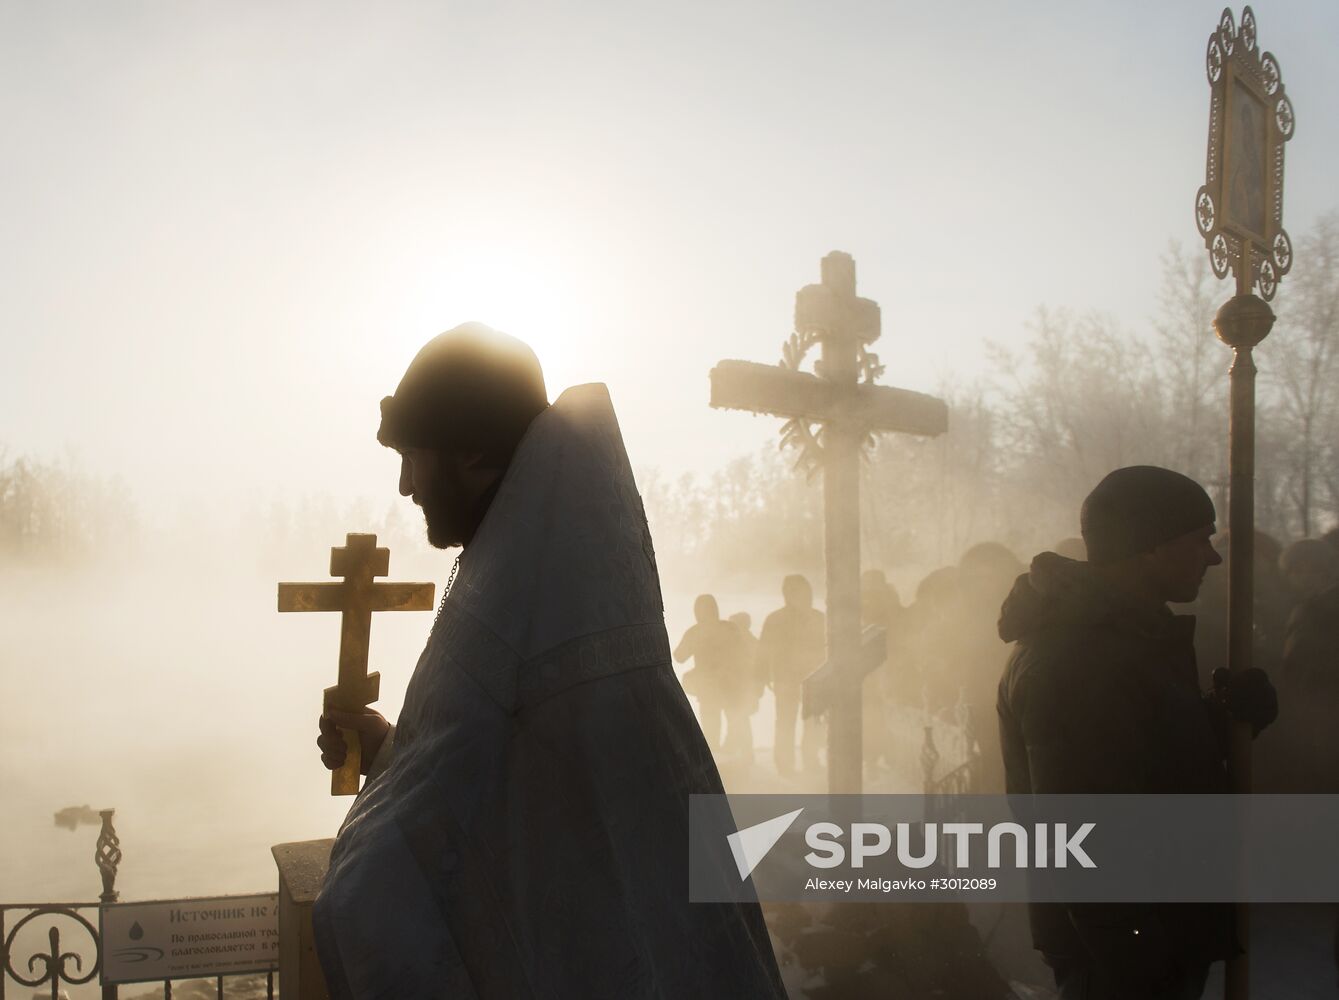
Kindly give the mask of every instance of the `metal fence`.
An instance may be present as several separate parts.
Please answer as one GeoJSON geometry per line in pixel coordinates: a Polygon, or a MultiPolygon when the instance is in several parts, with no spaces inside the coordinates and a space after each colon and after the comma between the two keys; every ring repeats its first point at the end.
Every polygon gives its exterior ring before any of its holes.
{"type": "MultiPolygon", "coordinates": [[[[933,725],[925,724],[921,756],[924,793],[926,797],[925,820],[938,823],[957,821],[963,817],[961,796],[980,792],[981,758],[981,747],[965,712],[958,711],[956,720],[962,728],[964,756],[960,757],[961,762],[940,774],[941,753],[935,742],[933,725]]],[[[958,870],[954,855],[946,855],[940,859],[940,866],[950,872],[958,870]]]]}
{"type": "MultiPolygon", "coordinates": [[[[119,901],[115,882],[122,854],[112,822],[114,810],[100,810],[101,825],[94,856],[104,889],[96,902],[0,903],[0,1000],[5,1000],[9,980],[29,989],[50,990],[51,1000],[60,1000],[63,986],[80,986],[93,983],[102,972],[102,944],[98,920],[100,907],[119,901]],[[16,949],[20,933],[26,929],[46,932],[46,948],[29,946],[16,949]]],[[[244,977],[213,976],[218,1000],[224,999],[226,981],[244,977]]],[[[275,1000],[276,971],[265,973],[267,1000],[275,1000]]],[[[101,986],[103,1000],[117,1000],[120,989],[117,985],[101,986]]],[[[172,999],[173,979],[162,980],[164,1000],[172,999]]]]}
{"type": "Polygon", "coordinates": [[[984,791],[980,786],[982,749],[969,708],[960,693],[958,703],[942,713],[941,733],[952,736],[955,746],[941,750],[935,739],[935,719],[927,718],[924,724],[920,758],[924,793],[932,798],[931,809],[937,814],[947,815],[952,809],[954,796],[984,791]],[[940,772],[940,765],[946,762],[950,765],[945,772],[940,772]]]}

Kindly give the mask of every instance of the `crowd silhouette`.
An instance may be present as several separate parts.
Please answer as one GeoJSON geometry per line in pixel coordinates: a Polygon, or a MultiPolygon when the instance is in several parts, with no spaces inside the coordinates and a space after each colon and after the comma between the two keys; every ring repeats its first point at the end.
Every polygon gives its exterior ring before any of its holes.
{"type": "MultiPolygon", "coordinates": [[[[906,604],[883,570],[866,569],[861,580],[862,623],[886,629],[888,658],[863,681],[864,770],[873,784],[900,766],[908,773],[909,725],[933,719],[960,728],[970,761],[972,791],[1002,794],[1005,785],[996,712],[999,680],[1011,648],[996,633],[1001,604],[1026,565],[1002,543],[982,542],[967,549],[957,563],[927,572],[906,604]]],[[[802,683],[826,661],[825,615],[806,576],[792,573],[780,581],[780,605],[766,615],[758,632],[748,611],[722,614],[716,596],[702,593],[694,603],[694,620],[674,650],[675,662],[692,665],[683,676],[684,690],[695,699],[705,734],[724,771],[748,783],[765,785],[767,762],[755,751],[770,738],[770,769],[777,779],[820,789],[825,777],[825,720],[802,715],[802,683]],[[771,734],[755,731],[754,720],[770,690],[774,720],[771,734]]],[[[1339,737],[1332,722],[1339,708],[1339,528],[1320,538],[1301,539],[1286,546],[1261,531],[1255,537],[1255,665],[1266,671],[1279,691],[1280,723],[1261,736],[1256,749],[1255,788],[1263,792],[1339,792],[1339,737]]],[[[1197,602],[1180,610],[1197,615],[1196,646],[1202,688],[1211,688],[1213,669],[1227,665],[1228,566],[1209,573],[1197,602]]],[[[1066,537],[1051,548],[1068,559],[1085,559],[1083,541],[1066,537]]],[[[1214,541],[1226,558],[1229,538],[1225,532],[1214,541]]]]}

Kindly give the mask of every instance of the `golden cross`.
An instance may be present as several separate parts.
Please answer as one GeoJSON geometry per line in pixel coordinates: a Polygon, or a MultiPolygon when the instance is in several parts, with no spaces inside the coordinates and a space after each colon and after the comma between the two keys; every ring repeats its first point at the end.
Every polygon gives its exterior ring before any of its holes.
{"type": "MultiPolygon", "coordinates": [[[[367,672],[372,612],[429,610],[433,608],[434,583],[373,583],[375,577],[389,574],[389,550],[376,547],[376,534],[349,533],[344,548],[331,548],[331,576],[344,577],[341,582],[305,583],[278,583],[278,611],[283,612],[337,611],[342,613],[338,676],[338,684],[324,690],[324,708],[358,712],[379,697],[379,672],[367,672]]],[[[332,772],[331,795],[357,795],[360,786],[361,754],[357,732],[341,730],[349,752],[342,767],[332,772]]]]}

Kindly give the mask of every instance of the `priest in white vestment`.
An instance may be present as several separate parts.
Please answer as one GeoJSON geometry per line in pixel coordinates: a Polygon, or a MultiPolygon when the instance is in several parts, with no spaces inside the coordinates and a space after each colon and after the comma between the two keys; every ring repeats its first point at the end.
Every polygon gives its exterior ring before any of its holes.
{"type": "MultiPolygon", "coordinates": [[[[472,324],[438,337],[420,352],[394,395],[384,402],[381,439],[405,456],[401,490],[423,506],[431,540],[440,547],[464,544],[457,571],[409,684],[402,712],[393,730],[369,711],[369,779],[341,828],[314,915],[317,946],[332,998],[553,998],[557,1000],[745,1000],[785,996],[758,905],[694,904],[688,900],[688,796],[723,791],[715,765],[672,667],[650,534],[607,390],[599,383],[571,388],[548,406],[537,361],[525,345],[472,324]]],[[[342,744],[323,721],[327,765],[339,763],[342,744]]]]}

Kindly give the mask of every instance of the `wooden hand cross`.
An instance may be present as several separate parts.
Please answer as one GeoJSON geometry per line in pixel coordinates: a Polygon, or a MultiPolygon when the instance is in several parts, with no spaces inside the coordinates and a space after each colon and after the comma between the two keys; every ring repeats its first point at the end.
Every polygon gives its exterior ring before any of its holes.
{"type": "MultiPolygon", "coordinates": [[[[278,610],[282,612],[337,611],[342,613],[341,634],[337,685],[325,689],[324,708],[358,712],[379,697],[379,673],[367,672],[372,612],[432,610],[435,586],[431,583],[373,583],[375,577],[389,574],[389,550],[376,547],[376,534],[347,534],[344,547],[331,549],[331,576],[343,577],[342,582],[278,584],[278,610]]],[[[331,795],[356,795],[359,791],[361,768],[360,745],[357,732],[341,730],[349,752],[342,767],[332,772],[331,795]]]]}

